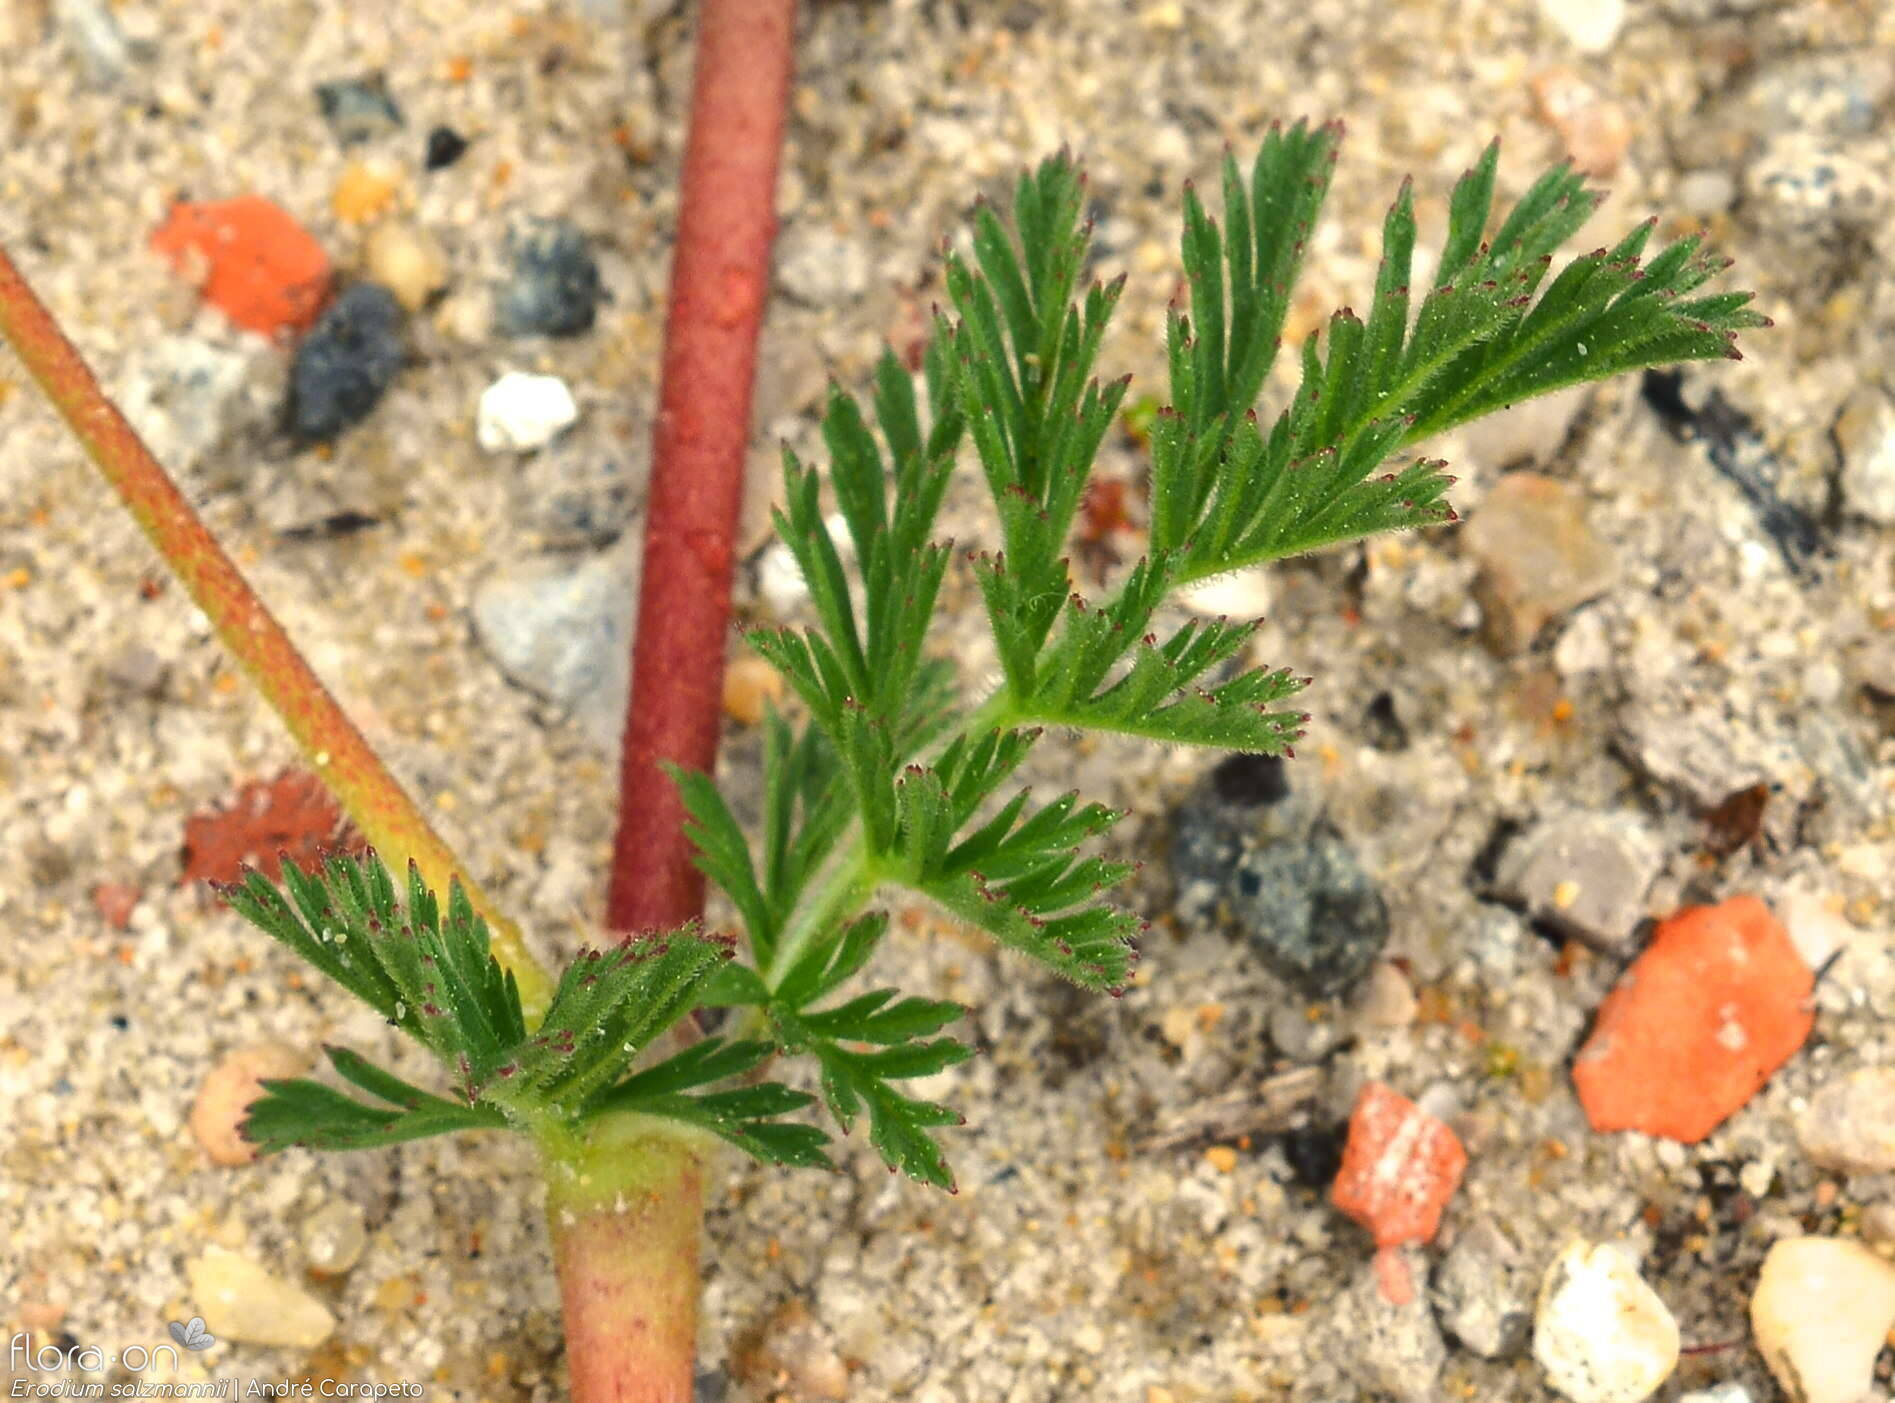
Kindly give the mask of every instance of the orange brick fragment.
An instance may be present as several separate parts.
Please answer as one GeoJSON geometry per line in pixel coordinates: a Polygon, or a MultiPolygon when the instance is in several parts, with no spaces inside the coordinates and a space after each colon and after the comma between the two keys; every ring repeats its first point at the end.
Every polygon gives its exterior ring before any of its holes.
{"type": "Polygon", "coordinates": [[[1805,1041],[1813,1025],[1813,972],[1795,948],[1785,928],[1759,899],[1742,895],[1717,905],[1688,908],[1660,924],[1651,942],[1601,1004],[1592,1033],[1575,1060],[1573,1081],[1594,1130],[1633,1130],[1695,1144],[1747,1102],[1805,1041]]]}
{"type": "Polygon", "coordinates": [[[186,819],[182,884],[204,881],[229,883],[239,880],[244,866],[254,867],[274,882],[280,875],[280,857],[286,857],[305,872],[317,871],[324,855],[337,850],[360,854],[366,847],[365,840],[347,824],[338,806],[318,779],[306,772],[287,771],[271,781],[251,781],[241,785],[228,807],[201,812],[186,819]]]}
{"type": "Polygon", "coordinates": [[[317,318],[331,289],[330,261],[319,243],[283,209],[259,195],[244,195],[227,201],[174,204],[167,222],[153,234],[150,245],[182,271],[197,265],[208,270],[201,285],[201,294],[240,327],[267,335],[306,330],[317,318]]]}
{"type": "Polygon", "coordinates": [[[1467,1154],[1449,1127],[1382,1083],[1370,1081],[1361,1089],[1352,1113],[1341,1169],[1330,1193],[1336,1207],[1372,1233],[1378,1248],[1432,1240],[1444,1208],[1457,1189],[1467,1163],[1467,1154]]]}

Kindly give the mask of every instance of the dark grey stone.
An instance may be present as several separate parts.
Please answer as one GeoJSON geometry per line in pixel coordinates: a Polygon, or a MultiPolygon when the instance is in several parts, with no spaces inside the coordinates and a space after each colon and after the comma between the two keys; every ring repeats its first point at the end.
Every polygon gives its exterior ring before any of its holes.
{"type": "Polygon", "coordinates": [[[345,147],[362,143],[404,124],[402,112],[387,90],[384,75],[378,72],[355,78],[318,84],[315,93],[323,116],[340,145],[345,147]]]}
{"type": "Polygon", "coordinates": [[[300,443],[329,441],[371,413],[407,359],[402,337],[403,313],[392,293],[380,285],[366,282],[352,285],[337,298],[297,349],[290,377],[290,431],[300,443]]]}
{"type": "Polygon", "coordinates": [[[1170,858],[1181,916],[1188,920],[1214,920],[1234,927],[1273,972],[1313,998],[1340,994],[1362,976],[1386,942],[1389,932],[1387,908],[1379,891],[1316,803],[1290,789],[1285,762],[1269,757],[1238,754],[1224,761],[1190,794],[1176,812],[1170,858]]]}
{"type": "Polygon", "coordinates": [[[546,335],[570,337],[591,329],[604,287],[584,233],[565,220],[533,220],[509,234],[510,280],[500,288],[496,301],[496,325],[502,334],[510,336],[546,335]]]}

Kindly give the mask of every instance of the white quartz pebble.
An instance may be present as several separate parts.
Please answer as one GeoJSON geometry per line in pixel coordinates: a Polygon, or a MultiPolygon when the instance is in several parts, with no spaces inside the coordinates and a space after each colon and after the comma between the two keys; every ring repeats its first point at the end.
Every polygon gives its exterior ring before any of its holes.
{"type": "Polygon", "coordinates": [[[313,1296],[234,1252],[214,1245],[188,1264],[192,1298],[211,1335],[226,1341],[310,1348],[326,1340],[336,1323],[330,1311],[313,1296]]]}
{"type": "Polygon", "coordinates": [[[303,1222],[300,1234],[309,1269],[324,1275],[336,1275],[349,1271],[359,1260],[366,1246],[365,1215],[360,1205],[348,1200],[334,1200],[319,1209],[303,1222]]]}
{"type": "Polygon", "coordinates": [[[1751,1303],[1751,1319],[1758,1349],[1788,1396],[1800,1403],[1856,1403],[1872,1384],[1876,1358],[1895,1319],[1895,1266],[1855,1241],[1803,1236],[1777,1242],[1766,1258],[1751,1303]]]}
{"type": "Polygon", "coordinates": [[[1680,1348],[1680,1334],[1670,1311],[1640,1276],[1631,1259],[1617,1245],[1574,1241],[1561,1251],[1542,1278],[1535,1320],[1533,1350],[1552,1387],[1573,1403],[1639,1403],[1653,1394],[1676,1367],[1680,1348]]]}
{"type": "Polygon", "coordinates": [[[480,398],[477,419],[477,441],[488,452],[528,452],[544,446],[578,419],[578,408],[569,387],[556,376],[508,372],[487,388],[480,398]]]}

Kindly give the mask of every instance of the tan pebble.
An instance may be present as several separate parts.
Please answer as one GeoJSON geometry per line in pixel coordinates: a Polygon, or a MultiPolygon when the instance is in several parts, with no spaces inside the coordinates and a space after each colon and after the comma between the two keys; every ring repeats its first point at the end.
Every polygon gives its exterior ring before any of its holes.
{"type": "Polygon", "coordinates": [[[1617,170],[1630,144],[1632,132],[1629,116],[1619,104],[1601,95],[1591,84],[1571,69],[1553,68],[1537,73],[1530,83],[1538,115],[1559,134],[1577,170],[1601,180],[1611,177],[1617,170]]]}
{"type": "Polygon", "coordinates": [[[1411,983],[1399,967],[1391,962],[1383,961],[1372,966],[1366,980],[1360,1011],[1363,1021],[1372,1027],[1393,1029],[1407,1026],[1414,1021],[1418,1008],[1418,1000],[1411,983]]]}
{"type": "Polygon", "coordinates": [[[213,1247],[187,1265],[192,1298],[210,1333],[222,1340],[309,1349],[323,1342],[334,1330],[335,1318],[319,1300],[242,1256],[221,1247],[213,1247]]]}
{"type": "Polygon", "coordinates": [[[300,1077],[310,1067],[310,1059],[303,1053],[282,1043],[262,1042],[241,1047],[226,1055],[203,1081],[190,1116],[192,1133],[217,1165],[236,1166],[251,1163],[256,1157],[255,1147],[241,1136],[239,1129],[252,1102],[262,1095],[261,1080],[300,1077]]]}
{"type": "Polygon", "coordinates": [[[1797,1137],[1804,1151],[1817,1166],[1854,1174],[1880,1173],[1895,1170],[1895,1067],[1866,1067],[1828,1081],[1817,1091],[1797,1125],[1797,1137]]]}
{"type": "Polygon", "coordinates": [[[786,686],[783,678],[764,658],[747,655],[731,661],[725,672],[722,699],[723,709],[730,718],[744,725],[756,725],[764,718],[766,702],[779,705],[785,696],[786,686]]]}
{"type": "Polygon", "coordinates": [[[350,164],[338,180],[331,193],[331,208],[336,217],[346,223],[367,223],[386,213],[395,204],[400,186],[400,177],[394,170],[382,164],[358,161],[350,164]]]}
{"type": "Polygon", "coordinates": [[[448,281],[448,261],[438,242],[427,232],[398,221],[379,225],[369,236],[365,249],[365,262],[371,279],[389,288],[405,309],[413,313],[426,306],[448,281]]]}
{"type": "Polygon", "coordinates": [[[384,1311],[395,1313],[407,1310],[414,1302],[415,1290],[413,1282],[406,1276],[389,1277],[378,1287],[374,1295],[375,1304],[384,1311]]]}
{"type": "Polygon", "coordinates": [[[1877,1202],[1867,1205],[1862,1211],[1859,1222],[1859,1229],[1864,1242],[1886,1254],[1895,1247],[1895,1203],[1877,1202]]]}
{"type": "Polygon", "coordinates": [[[1776,1242],[1766,1258],[1749,1308],[1757,1347],[1787,1395],[1804,1403],[1856,1403],[1873,1382],[1876,1358],[1895,1319],[1895,1267],[1858,1242],[1805,1236],[1776,1242]]]}

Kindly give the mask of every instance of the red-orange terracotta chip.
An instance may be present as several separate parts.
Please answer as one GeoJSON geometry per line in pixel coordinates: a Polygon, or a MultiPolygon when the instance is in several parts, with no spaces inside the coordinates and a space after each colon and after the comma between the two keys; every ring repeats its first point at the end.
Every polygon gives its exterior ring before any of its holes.
{"type": "Polygon", "coordinates": [[[1341,1170],[1330,1192],[1335,1206],[1371,1232],[1379,1248],[1429,1240],[1435,1235],[1444,1206],[1457,1190],[1467,1162],[1465,1151],[1449,1127],[1382,1083],[1371,1082],[1362,1087],[1351,1116],[1341,1170]]]}
{"type": "Polygon", "coordinates": [[[195,261],[204,273],[201,294],[239,326],[267,335],[305,330],[314,323],[331,291],[331,265],[321,245],[281,207],[254,193],[225,201],[174,204],[167,222],[153,234],[150,245],[182,271],[189,271],[195,261]]]}
{"type": "Polygon", "coordinates": [[[1575,1060],[1574,1081],[1592,1127],[1599,1131],[1632,1130],[1694,1144],[1746,1103],[1804,1042],[1814,1022],[1810,1000],[1815,978],[1780,922],[1755,897],[1741,896],[1715,906],[1689,908],[1661,923],[1651,942],[1600,1006],[1592,1033],[1575,1060]]]}

